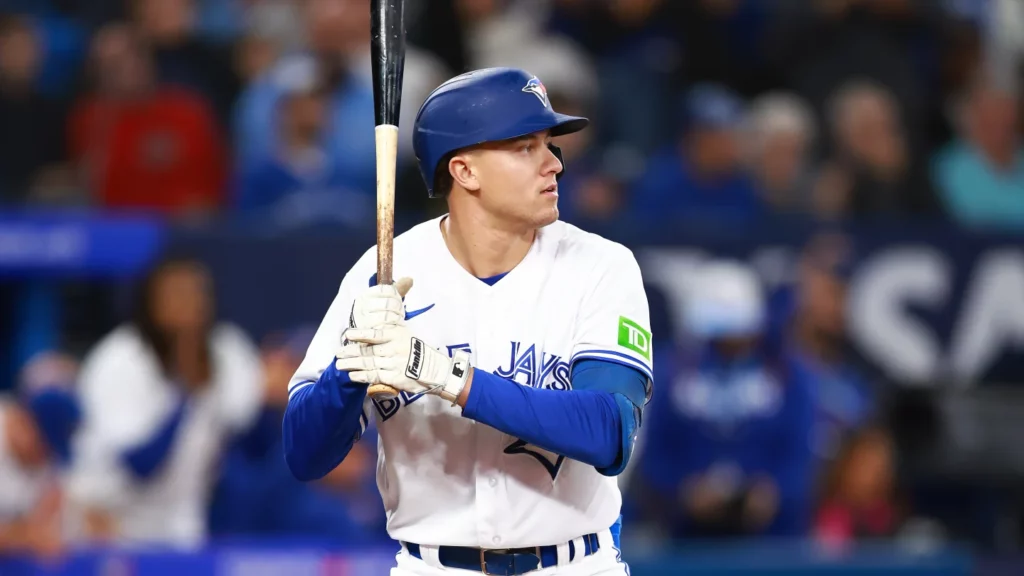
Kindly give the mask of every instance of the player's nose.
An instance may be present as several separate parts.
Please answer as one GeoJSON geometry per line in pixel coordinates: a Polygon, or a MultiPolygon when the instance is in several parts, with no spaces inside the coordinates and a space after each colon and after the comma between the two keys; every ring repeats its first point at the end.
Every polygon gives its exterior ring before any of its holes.
{"type": "Polygon", "coordinates": [[[542,167],[542,175],[545,176],[556,175],[562,172],[563,166],[560,151],[555,147],[549,144],[548,149],[548,153],[545,157],[545,161],[542,167]]]}

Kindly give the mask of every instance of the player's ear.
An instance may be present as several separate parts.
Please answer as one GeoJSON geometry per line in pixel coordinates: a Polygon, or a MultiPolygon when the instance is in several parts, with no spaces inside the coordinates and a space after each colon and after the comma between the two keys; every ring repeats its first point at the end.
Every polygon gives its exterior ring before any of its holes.
{"type": "Polygon", "coordinates": [[[468,155],[456,154],[449,162],[448,166],[449,172],[452,177],[453,183],[468,191],[473,192],[479,190],[480,186],[471,158],[468,155]]]}

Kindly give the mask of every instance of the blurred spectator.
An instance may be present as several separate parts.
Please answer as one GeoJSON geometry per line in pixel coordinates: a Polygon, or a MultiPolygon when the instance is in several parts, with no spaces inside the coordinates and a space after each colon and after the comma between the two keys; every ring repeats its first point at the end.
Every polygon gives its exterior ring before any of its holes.
{"type": "Polygon", "coordinates": [[[279,46],[271,39],[257,32],[253,32],[240,38],[236,44],[235,61],[235,69],[242,82],[247,85],[255,81],[271,69],[280,56],[279,46]]]}
{"type": "MultiPolygon", "coordinates": [[[[569,222],[609,220],[624,207],[624,195],[620,181],[607,172],[606,163],[602,162],[602,155],[593,139],[594,131],[584,130],[565,136],[555,138],[553,142],[561,148],[564,165],[564,170],[558,183],[559,193],[559,219],[569,222]]],[[[548,93],[552,108],[564,114],[588,117],[588,112],[580,99],[549,89],[548,93]]]]}
{"type": "Polygon", "coordinates": [[[130,20],[137,31],[141,44],[151,51],[155,80],[159,84],[183,88],[202,95],[209,103],[223,129],[228,128],[232,108],[241,86],[234,72],[231,48],[218,46],[201,38],[196,32],[197,0],[128,0],[130,20]]]}
{"type": "Polygon", "coordinates": [[[815,469],[808,438],[813,421],[814,406],[809,384],[793,376],[783,360],[768,354],[761,340],[765,329],[765,310],[760,284],[754,272],[746,266],[729,262],[713,262],[701,266],[694,274],[686,308],[686,331],[693,339],[692,345],[656,368],[661,375],[660,397],[652,401],[644,428],[644,451],[636,472],[645,487],[642,498],[648,502],[647,514],[673,538],[732,537],[762,534],[799,536],[807,532],[811,513],[810,489],[815,469]]]}
{"type": "Polygon", "coordinates": [[[226,152],[214,118],[204,100],[192,92],[160,85],[156,80],[149,53],[130,27],[115,23],[99,31],[94,41],[91,57],[92,92],[76,104],[71,116],[69,138],[73,157],[84,180],[99,204],[107,208],[160,210],[171,214],[204,213],[218,208],[222,201],[226,167],[226,152]]]}
{"type": "Polygon", "coordinates": [[[259,30],[260,34],[278,44],[283,48],[294,49],[300,47],[302,31],[301,26],[300,4],[305,0],[198,0],[196,30],[201,35],[219,44],[229,45],[253,30],[259,30]]]}
{"type": "Polygon", "coordinates": [[[750,170],[757,182],[760,196],[777,212],[802,212],[809,207],[810,193],[809,171],[810,156],[817,134],[813,112],[798,96],[783,91],[762,95],[750,104],[747,115],[746,155],[750,170]]]}
{"type": "MultiPolygon", "coordinates": [[[[412,162],[412,130],[419,108],[428,95],[442,83],[454,75],[439,58],[407,42],[405,54],[405,67],[403,73],[403,91],[399,116],[399,161],[412,162]]],[[[373,63],[371,49],[369,20],[365,16],[370,10],[370,0],[341,0],[344,4],[348,28],[344,60],[360,85],[372,87],[372,77],[373,63]]],[[[338,4],[339,0],[325,0],[329,3],[338,4]]]]}
{"type": "Polygon", "coordinates": [[[304,17],[308,38],[309,55],[287,55],[264,75],[247,87],[236,104],[234,122],[236,153],[239,161],[244,165],[272,154],[279,145],[276,109],[284,87],[289,84],[280,78],[292,74],[293,67],[305,65],[304,60],[310,56],[316,59],[330,97],[327,126],[323,133],[323,144],[340,170],[356,175],[361,189],[375,190],[375,152],[373,130],[373,86],[360,80],[360,75],[350,64],[354,53],[363,51],[354,35],[365,36],[369,34],[369,19],[355,10],[358,0],[307,0],[304,5],[304,17]],[[360,27],[366,30],[362,33],[356,32],[360,27]]]}
{"type": "Polygon", "coordinates": [[[563,93],[575,99],[596,99],[597,75],[589,56],[583,49],[568,37],[552,32],[544,27],[549,15],[550,0],[457,0],[456,6],[462,20],[469,58],[469,69],[504,66],[516,67],[528,70],[543,80],[549,91],[563,93]]]}
{"type": "Polygon", "coordinates": [[[43,60],[42,40],[29,20],[21,17],[0,15],[0,127],[0,206],[22,204],[39,193],[37,188],[48,172],[53,173],[66,158],[64,127],[67,115],[67,102],[41,93],[38,86],[43,60]]]}
{"type": "MultiPolygon", "coordinates": [[[[286,78],[294,73],[294,68],[306,66],[305,59],[315,58],[329,98],[321,144],[339,172],[347,175],[350,185],[359,190],[374,191],[376,181],[374,131],[374,108],[370,53],[369,0],[305,0],[303,11],[307,41],[305,53],[284,55],[270,70],[247,87],[237,102],[234,122],[236,154],[243,165],[258,161],[274,153],[280,144],[276,110],[280,99],[290,84],[286,78]]],[[[411,131],[416,112],[428,93],[449,76],[437,59],[409,44],[407,48],[400,125],[399,161],[403,168],[411,158],[411,131]]],[[[418,194],[416,200],[422,200],[425,194],[418,194]]]]}
{"type": "Polygon", "coordinates": [[[699,217],[718,217],[748,219],[762,214],[762,205],[752,181],[743,169],[740,151],[742,103],[734,94],[719,87],[707,85],[697,87],[687,94],[683,102],[685,125],[684,133],[675,146],[651,158],[645,173],[631,190],[630,207],[634,215],[652,222],[699,217]]]}
{"type": "Polygon", "coordinates": [[[69,483],[69,495],[86,517],[83,537],[120,544],[155,544],[176,547],[192,547],[204,544],[206,533],[206,509],[221,453],[227,444],[249,430],[258,417],[264,398],[264,377],[257,348],[238,327],[215,321],[211,280],[204,267],[191,259],[169,258],[157,265],[142,281],[133,318],[102,339],[87,355],[81,372],[80,387],[84,418],[81,433],[76,439],[76,458],[69,483]]]}
{"type": "Polygon", "coordinates": [[[276,149],[268,156],[249,164],[240,175],[235,208],[241,215],[282,228],[318,223],[340,223],[355,228],[373,226],[375,205],[374,189],[360,188],[359,175],[347,173],[322,145],[330,96],[319,79],[315,60],[295,61],[288,74],[279,75],[282,93],[276,109],[278,128],[276,149]]]}
{"type": "Polygon", "coordinates": [[[1024,151],[1018,130],[1020,119],[1019,113],[1021,104],[1018,90],[1004,83],[997,83],[982,75],[968,88],[961,104],[958,120],[959,137],[936,155],[933,168],[935,180],[948,212],[960,225],[978,228],[990,227],[1006,229],[1024,229],[1024,151]]]}
{"type": "Polygon", "coordinates": [[[703,83],[721,84],[748,97],[768,86],[761,45],[770,4],[756,0],[694,0],[685,2],[665,0],[617,0],[610,2],[591,2],[584,0],[554,0],[553,27],[572,37],[596,57],[600,81],[601,115],[603,119],[602,144],[621,145],[647,154],[672,137],[671,125],[662,121],[672,108],[667,96],[682,87],[703,83]]]}
{"type": "Polygon", "coordinates": [[[985,45],[987,56],[986,66],[1003,82],[1019,81],[1024,79],[1024,5],[1015,0],[989,0],[982,4],[982,9],[988,8],[982,18],[982,24],[987,33],[985,45]]]}
{"type": "Polygon", "coordinates": [[[62,553],[66,547],[65,513],[60,469],[71,459],[70,442],[80,418],[79,406],[73,390],[78,366],[72,358],[57,353],[45,353],[34,357],[24,368],[17,394],[0,399],[0,555],[30,553],[46,559],[62,553]]]}
{"type": "Polygon", "coordinates": [[[908,161],[920,163],[929,136],[927,129],[930,117],[941,115],[941,106],[930,96],[937,88],[937,78],[930,73],[938,67],[937,59],[945,40],[942,2],[926,0],[783,0],[776,3],[773,29],[765,46],[773,74],[785,86],[808,100],[821,119],[831,121],[829,100],[855,77],[884,86],[892,111],[893,131],[901,135],[908,161]]]}
{"type": "Polygon", "coordinates": [[[300,328],[276,337],[267,338],[262,351],[264,369],[267,375],[268,410],[260,425],[266,441],[256,450],[252,444],[238,446],[224,456],[224,471],[214,495],[211,513],[211,535],[215,537],[262,536],[298,536],[353,545],[388,542],[380,494],[376,486],[376,451],[374,445],[375,433],[365,434],[341,464],[320,481],[307,483],[296,480],[284,462],[281,440],[281,421],[287,401],[287,384],[303,357],[316,328],[300,328]]]}
{"type": "Polygon", "coordinates": [[[829,123],[834,142],[834,153],[824,166],[815,187],[814,200],[818,214],[825,216],[869,217],[875,215],[921,216],[931,213],[935,209],[930,183],[925,172],[913,162],[899,115],[899,109],[892,95],[884,86],[866,80],[852,80],[841,87],[829,100],[829,123]]]}
{"type": "Polygon", "coordinates": [[[504,60],[505,56],[520,61],[524,52],[530,52],[537,43],[544,45],[548,39],[543,28],[547,17],[547,0],[454,0],[457,17],[461,20],[466,46],[469,69],[496,66],[519,66],[504,60]]]}
{"type": "Polygon", "coordinates": [[[239,36],[244,25],[246,10],[250,0],[198,0],[196,29],[199,34],[211,40],[223,43],[230,42],[239,36]]]}
{"type": "MultiPolygon", "coordinates": [[[[243,21],[245,26],[234,46],[236,72],[243,86],[255,81],[270,70],[281,55],[301,49],[303,44],[302,14],[298,2],[291,0],[258,0],[254,3],[247,4],[243,21]]],[[[238,0],[222,0],[236,4],[238,0]]]]}
{"type": "Polygon", "coordinates": [[[817,539],[828,545],[845,546],[859,540],[873,540],[894,536],[901,523],[902,512],[897,499],[895,469],[895,453],[892,441],[885,429],[871,426],[851,436],[825,477],[819,508],[816,513],[814,532],[817,539]]]}
{"type": "MultiPolygon", "coordinates": [[[[937,105],[942,106],[942,112],[938,117],[940,129],[935,132],[936,137],[927,153],[932,153],[934,149],[947,143],[953,136],[953,128],[949,111],[949,100],[964,93],[975,77],[980,66],[985,66],[985,44],[984,32],[988,20],[974,20],[965,18],[961,12],[953,10],[943,48],[941,66],[939,71],[941,80],[937,105]]],[[[979,16],[985,13],[987,0],[967,0],[967,4],[976,4],[979,16]]],[[[953,4],[965,4],[957,0],[953,0],[953,4]]]]}
{"type": "Polygon", "coordinates": [[[816,456],[826,461],[834,458],[843,439],[877,415],[875,393],[865,375],[859,370],[849,345],[846,318],[846,295],[848,278],[853,268],[854,255],[847,239],[834,235],[822,235],[812,239],[806,246],[799,262],[797,284],[788,295],[790,302],[787,306],[791,313],[781,313],[779,343],[793,359],[794,365],[813,386],[817,416],[812,438],[812,445],[816,456]]]}
{"type": "Polygon", "coordinates": [[[617,0],[613,2],[591,2],[584,0],[554,0],[555,9],[552,13],[552,28],[569,36],[593,55],[598,76],[597,111],[601,118],[598,135],[601,145],[625,149],[627,153],[646,154],[656,150],[673,136],[672,125],[664,123],[671,106],[673,75],[681,64],[681,47],[675,28],[684,18],[679,12],[692,3],[663,0],[617,0]]]}

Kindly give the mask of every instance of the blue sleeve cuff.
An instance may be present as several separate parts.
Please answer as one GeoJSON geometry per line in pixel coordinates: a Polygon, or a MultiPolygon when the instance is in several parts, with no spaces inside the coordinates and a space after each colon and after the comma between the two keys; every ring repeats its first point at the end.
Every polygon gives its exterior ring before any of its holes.
{"type": "Polygon", "coordinates": [[[315,384],[294,387],[291,394],[283,422],[282,437],[286,461],[296,479],[307,481],[323,477],[342,461],[365,429],[367,422],[362,406],[366,395],[367,386],[350,382],[347,373],[337,371],[332,363],[315,384]]]}
{"type": "Polygon", "coordinates": [[[618,441],[618,454],[612,465],[598,468],[599,473],[609,476],[615,476],[622,473],[628,465],[634,448],[637,435],[642,422],[643,408],[646,404],[651,388],[648,374],[631,365],[612,360],[592,358],[583,358],[574,363],[571,381],[574,390],[585,390],[609,392],[614,401],[620,424],[621,435],[618,441]]]}
{"type": "Polygon", "coordinates": [[[638,372],[644,376],[643,382],[644,386],[645,402],[650,400],[653,393],[653,370],[645,364],[626,354],[615,351],[599,349],[579,351],[570,358],[570,373],[575,374],[582,366],[587,365],[592,367],[601,366],[605,367],[618,366],[631,369],[638,372]]]}

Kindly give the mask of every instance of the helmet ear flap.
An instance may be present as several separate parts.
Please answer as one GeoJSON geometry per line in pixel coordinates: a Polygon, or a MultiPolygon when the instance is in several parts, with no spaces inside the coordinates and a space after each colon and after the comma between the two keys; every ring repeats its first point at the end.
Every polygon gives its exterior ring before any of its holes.
{"type": "Polygon", "coordinates": [[[556,181],[560,179],[565,172],[565,163],[561,149],[556,144],[549,143],[548,146],[549,149],[552,153],[558,160],[562,166],[562,170],[556,174],[556,181]]]}

